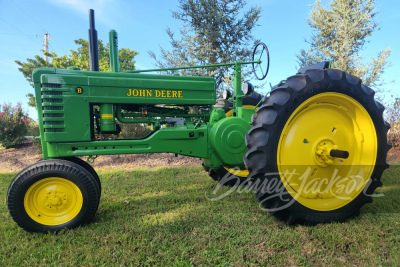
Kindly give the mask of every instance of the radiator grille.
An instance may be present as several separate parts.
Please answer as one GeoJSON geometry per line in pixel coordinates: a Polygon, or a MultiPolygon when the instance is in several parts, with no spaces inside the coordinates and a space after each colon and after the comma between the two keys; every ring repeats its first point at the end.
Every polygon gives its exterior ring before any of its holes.
{"type": "Polygon", "coordinates": [[[65,129],[63,128],[45,128],[44,131],[46,133],[52,133],[65,132],[65,129]]]}
{"type": "Polygon", "coordinates": [[[41,94],[44,95],[62,95],[63,93],[64,92],[56,91],[42,91],[41,94]]]}
{"type": "Polygon", "coordinates": [[[43,110],[47,111],[48,110],[52,110],[56,111],[63,110],[63,106],[43,106],[43,110]]]}
{"type": "Polygon", "coordinates": [[[62,113],[47,113],[43,114],[43,117],[46,118],[59,118],[64,117],[64,114],[62,113]]]}
{"type": "Polygon", "coordinates": [[[41,95],[43,115],[43,124],[44,132],[49,134],[47,137],[51,139],[51,133],[61,133],[65,132],[65,123],[63,119],[64,115],[63,110],[64,110],[63,103],[63,93],[61,84],[44,83],[40,85],[42,87],[41,91],[41,95]]]}
{"type": "Polygon", "coordinates": [[[63,99],[53,98],[46,98],[42,99],[42,102],[45,103],[62,103],[63,101],[63,99]]]}
{"type": "Polygon", "coordinates": [[[44,120],[43,125],[64,125],[64,121],[45,121],[44,120]]]}
{"type": "Polygon", "coordinates": [[[41,86],[43,88],[61,88],[61,84],[46,83],[42,83],[41,86]]]}

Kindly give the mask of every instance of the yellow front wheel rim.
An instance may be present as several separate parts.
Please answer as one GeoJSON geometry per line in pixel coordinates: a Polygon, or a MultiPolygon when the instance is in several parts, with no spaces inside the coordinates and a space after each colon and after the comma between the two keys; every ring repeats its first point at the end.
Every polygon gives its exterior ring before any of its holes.
{"type": "Polygon", "coordinates": [[[338,93],[323,93],[314,96],[302,103],[293,113],[288,120],[281,134],[277,151],[277,160],[278,168],[282,182],[289,193],[294,198],[301,204],[311,209],[319,211],[326,211],[338,209],[348,204],[356,198],[367,185],[374,169],[377,153],[377,139],[374,124],[368,112],[358,101],[346,95],[338,93]],[[349,158],[335,158],[325,155],[332,149],[344,150],[349,152],[349,158]]]}
{"type": "MultiPolygon", "coordinates": [[[[233,168],[229,168],[224,166],[224,169],[234,175],[240,177],[247,177],[249,175],[249,171],[247,170],[237,170],[233,168]]],[[[257,110],[254,105],[244,105],[241,107],[248,109],[257,110]]],[[[225,113],[226,117],[231,117],[233,115],[233,111],[231,110],[225,113]]]]}
{"type": "Polygon", "coordinates": [[[24,204],[25,210],[29,217],[40,224],[47,225],[60,225],[68,222],[75,218],[79,213],[83,204],[83,197],[79,188],[72,182],[66,179],[57,177],[50,177],[38,181],[31,186],[30,186],[25,195],[24,200],[24,204]]]}

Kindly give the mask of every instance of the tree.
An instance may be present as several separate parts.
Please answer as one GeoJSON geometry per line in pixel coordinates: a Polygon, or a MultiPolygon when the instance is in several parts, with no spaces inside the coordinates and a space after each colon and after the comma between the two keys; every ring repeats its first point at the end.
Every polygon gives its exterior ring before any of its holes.
{"type": "MultiPolygon", "coordinates": [[[[90,70],[88,46],[88,41],[84,39],[78,39],[73,42],[79,46],[76,51],[70,49],[71,55],[64,55],[59,57],[55,52],[47,53],[42,50],[43,54],[51,58],[51,63],[44,60],[42,56],[35,55],[33,59],[27,59],[27,62],[15,61],[20,67],[19,69],[30,84],[33,86],[32,73],[36,68],[43,67],[66,68],[70,66],[74,66],[78,67],[82,70],[90,70]]],[[[135,70],[135,64],[134,57],[139,53],[127,48],[121,48],[119,51],[120,71],[135,70]]],[[[100,71],[110,71],[109,48],[109,43],[105,47],[102,40],[98,40],[99,64],[100,71]]],[[[34,94],[30,93],[26,95],[29,98],[28,105],[36,108],[36,103],[34,94]]]]}
{"type": "Polygon", "coordinates": [[[374,20],[378,13],[374,6],[376,0],[332,0],[327,8],[322,7],[320,0],[317,0],[312,7],[311,15],[307,22],[314,31],[310,39],[305,41],[311,45],[308,51],[302,49],[297,57],[300,67],[318,63],[324,60],[329,59],[333,61],[333,67],[344,71],[355,76],[363,78],[363,84],[378,90],[385,83],[381,79],[381,75],[384,73],[385,69],[392,64],[387,60],[391,53],[390,47],[380,51],[377,56],[367,63],[363,63],[364,59],[360,52],[368,42],[367,37],[371,36],[373,32],[379,30],[379,24],[374,20]]]}
{"type": "MultiPolygon", "coordinates": [[[[179,11],[172,12],[173,18],[183,21],[183,26],[180,30],[181,40],[176,39],[170,28],[166,29],[172,48],[170,52],[161,47],[161,60],[158,59],[153,51],[148,53],[156,62],[156,66],[160,68],[183,67],[197,65],[207,65],[249,60],[252,52],[251,46],[256,42],[251,34],[260,16],[261,11],[260,7],[252,7],[247,11],[242,12],[247,2],[241,0],[179,0],[179,11]]],[[[213,76],[216,80],[217,88],[221,89],[223,83],[227,83],[227,75],[228,68],[214,68],[212,69],[194,69],[181,71],[182,75],[203,76],[213,76]]]]}

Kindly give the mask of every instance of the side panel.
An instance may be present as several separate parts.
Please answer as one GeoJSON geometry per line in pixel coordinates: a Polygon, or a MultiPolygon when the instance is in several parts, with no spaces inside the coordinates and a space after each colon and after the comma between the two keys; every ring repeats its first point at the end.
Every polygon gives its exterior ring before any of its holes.
{"type": "Polygon", "coordinates": [[[42,143],[44,151],[44,158],[49,158],[65,156],[95,155],[167,152],[203,158],[208,157],[208,128],[207,124],[195,126],[191,125],[167,128],[162,128],[147,138],[139,140],[116,140],[92,141],[91,105],[112,104],[163,104],[186,105],[215,105],[215,82],[214,78],[133,74],[105,72],[91,72],[75,70],[39,69],[34,72],[34,79],[38,109],[42,143]]]}
{"type": "Polygon", "coordinates": [[[98,141],[69,143],[67,142],[50,143],[48,146],[49,152],[49,157],[81,156],[92,155],[134,154],[139,153],[161,153],[165,152],[203,158],[208,157],[208,149],[207,126],[205,125],[195,129],[190,129],[184,126],[171,128],[164,128],[159,130],[152,135],[144,139],[132,140],[108,140],[98,141]]]}
{"type": "Polygon", "coordinates": [[[65,84],[63,79],[57,79],[56,75],[43,74],[41,78],[41,94],[40,96],[42,104],[44,141],[49,142],[61,142],[84,141],[91,141],[91,134],[90,115],[87,86],[78,86],[71,84],[65,84]]]}
{"type": "Polygon", "coordinates": [[[89,77],[90,93],[90,102],[97,103],[126,103],[149,104],[200,105],[211,105],[215,104],[215,81],[207,79],[203,81],[193,80],[174,80],[146,78],[133,78],[111,77],[89,77]]]}

